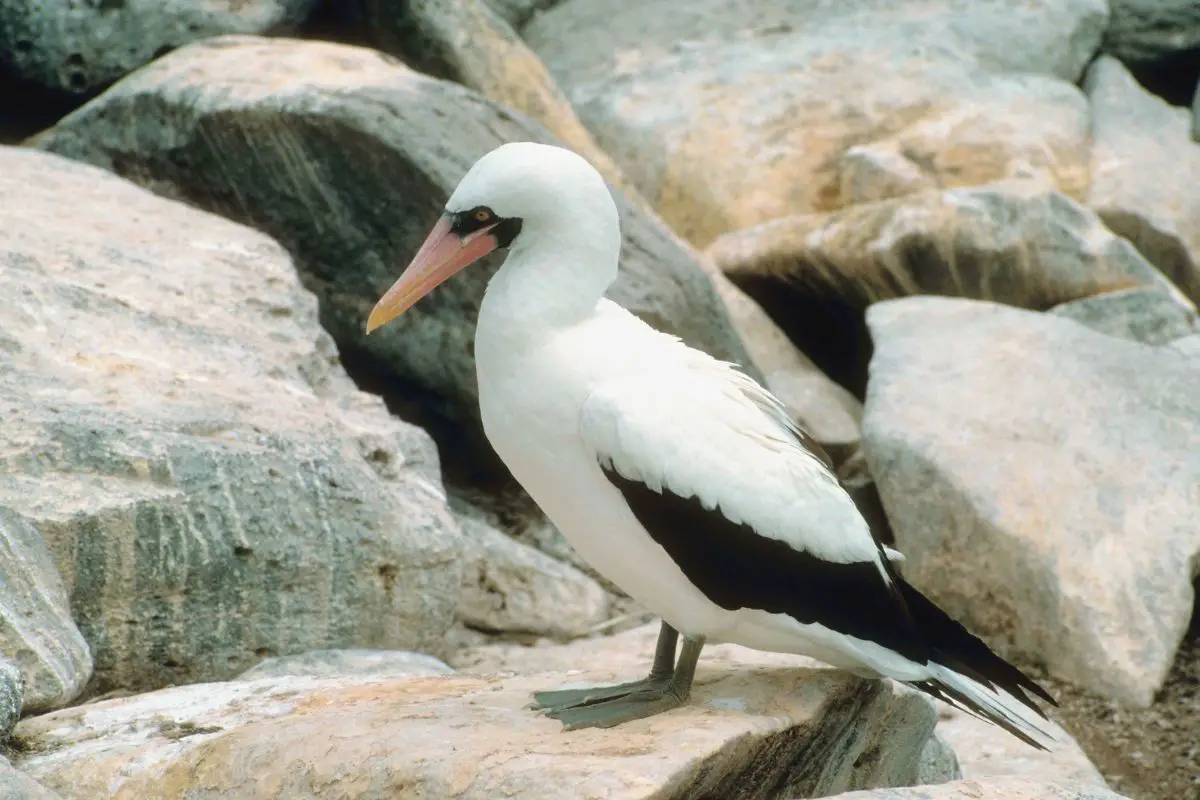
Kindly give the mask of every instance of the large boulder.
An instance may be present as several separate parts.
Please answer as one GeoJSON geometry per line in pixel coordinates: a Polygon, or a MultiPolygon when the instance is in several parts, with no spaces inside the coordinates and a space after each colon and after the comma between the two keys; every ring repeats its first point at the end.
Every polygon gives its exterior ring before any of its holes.
{"type": "Polygon", "coordinates": [[[846,793],[835,796],[829,800],[1129,800],[1124,796],[1103,787],[1085,783],[1073,783],[1015,777],[1006,779],[962,780],[931,786],[860,791],[846,793]]]}
{"type": "Polygon", "coordinates": [[[717,264],[766,309],[823,371],[859,396],[864,393],[871,347],[862,313],[871,303],[916,294],[938,294],[988,300],[1039,310],[1107,291],[1144,286],[1164,294],[1164,303],[1179,305],[1181,314],[1194,313],[1194,306],[1124,239],[1110,232],[1096,214],[1042,182],[1017,180],[977,187],[928,192],[828,213],[791,216],[719,238],[707,251],[717,264]]]}
{"type": "MultiPolygon", "coordinates": [[[[1200,183],[1200,145],[1191,140],[1189,111],[1172,106],[1145,90],[1118,60],[1103,55],[1090,66],[1083,84],[1091,102],[1094,137],[1092,150],[1093,180],[1086,202],[1114,232],[1128,239],[1154,264],[1194,300],[1200,303],[1200,196],[1195,189],[1200,183]]],[[[1198,30],[1200,34],[1200,3],[1196,4],[1198,30]]]]}
{"type": "Polygon", "coordinates": [[[123,0],[79,3],[74,0],[0,0],[0,71],[9,71],[29,83],[68,95],[87,96],[172,49],[187,43],[226,33],[281,33],[293,30],[308,17],[318,0],[240,0],[236,2],[216,3],[193,0],[123,0]]]}
{"type": "MultiPolygon", "coordinates": [[[[493,458],[480,437],[473,356],[474,321],[486,284],[504,257],[499,253],[460,275],[381,332],[367,338],[363,332],[367,312],[417,250],[454,187],[476,159],[507,140],[552,140],[546,129],[459,86],[422,75],[375,51],[330,43],[233,36],[214,39],[180,49],[126,79],[68,117],[39,140],[39,147],[104,167],[165,193],[258,227],[276,237],[292,253],[303,280],[321,302],[321,318],[357,375],[406,408],[449,422],[447,436],[476,438],[444,450],[473,467],[493,458]]],[[[641,212],[617,191],[624,238],[621,275],[610,296],[656,326],[722,358],[744,363],[749,360],[711,283],[662,222],[641,212]]]]}
{"type": "MultiPolygon", "coordinates": [[[[226,797],[253,798],[391,798],[401,795],[466,798],[646,797],[650,796],[767,798],[821,796],[851,789],[912,784],[935,718],[931,704],[915,694],[792,658],[786,667],[777,657],[727,645],[712,647],[701,663],[692,699],[684,708],[610,729],[563,730],[561,723],[526,708],[532,691],[552,687],[642,676],[654,649],[655,625],[616,637],[555,648],[519,648],[513,667],[526,655],[546,658],[532,675],[506,672],[393,680],[278,678],[175,688],[82,706],[23,721],[18,727],[19,767],[66,798],[226,797]]],[[[503,655],[492,652],[489,661],[503,670],[503,655]]]]}
{"type": "Polygon", "coordinates": [[[1152,347],[1100,334],[1069,319],[978,301],[924,296],[876,304],[867,315],[876,347],[864,416],[864,449],[905,561],[902,568],[908,579],[1002,652],[1043,663],[1053,675],[1130,705],[1147,706],[1165,680],[1194,609],[1193,583],[1200,560],[1200,534],[1194,521],[1200,474],[1200,372],[1190,358],[1170,347],[1152,347]]]}
{"type": "Polygon", "coordinates": [[[1111,11],[1109,24],[1104,36],[1103,48],[1126,63],[1141,64],[1168,61],[1171,56],[1184,55],[1200,47],[1200,5],[1193,0],[1108,0],[1111,11]]]}
{"type": "Polygon", "coordinates": [[[1087,190],[1089,129],[1087,102],[1074,84],[1098,46],[1108,14],[1105,0],[1063,0],[1015,5],[1005,0],[947,4],[938,0],[851,0],[787,3],[770,0],[703,0],[682,4],[619,0],[565,0],[536,15],[520,29],[526,41],[540,55],[593,134],[676,231],[701,248],[718,235],[787,214],[821,211],[925,188],[971,185],[1017,175],[1039,174],[1071,196],[1081,198],[1087,190]]]}
{"type": "Polygon", "coordinates": [[[45,539],[95,663],[92,689],[141,688],[231,677],[265,657],[331,647],[389,647],[436,651],[453,617],[460,590],[460,535],[441,494],[434,445],[422,431],[390,417],[379,399],[358,391],[338,365],[336,349],[317,323],[316,300],[301,287],[286,251],[260,233],[151,193],[99,169],[31,150],[0,149],[0,355],[1,452],[0,503],[32,523],[45,539]]]}

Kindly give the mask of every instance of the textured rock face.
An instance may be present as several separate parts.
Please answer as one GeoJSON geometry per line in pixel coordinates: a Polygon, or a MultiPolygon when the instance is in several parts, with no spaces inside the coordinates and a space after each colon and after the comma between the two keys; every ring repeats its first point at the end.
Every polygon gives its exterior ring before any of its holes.
{"type": "Polygon", "coordinates": [[[921,786],[909,788],[887,789],[845,793],[837,796],[838,800],[1128,800],[1123,796],[1104,788],[1086,784],[1066,784],[1021,778],[1007,778],[986,781],[965,780],[933,786],[921,786]]]}
{"type": "Polygon", "coordinates": [[[679,6],[628,0],[567,0],[534,17],[521,32],[545,62],[595,136],[675,230],[699,247],[726,231],[746,227],[786,214],[828,210],[925,186],[964,186],[1024,174],[1040,174],[1071,196],[1083,197],[1088,181],[1088,119],[1085,98],[1073,85],[1099,43],[1108,11],[1103,0],[1067,0],[1015,6],[1003,0],[948,4],[931,0],[854,0],[782,4],[768,0],[703,0],[679,6]]]}
{"type": "MultiPolygon", "coordinates": [[[[373,51],[326,43],[225,36],[181,49],[119,84],[60,123],[38,142],[42,148],[112,169],[146,185],[259,227],[277,237],[293,254],[302,277],[321,302],[322,321],[344,351],[384,384],[426,392],[428,406],[457,421],[475,421],[478,416],[473,357],[474,319],[487,281],[504,257],[497,254],[458,276],[393,324],[367,339],[362,328],[368,311],[418,249],[455,185],[478,157],[508,140],[550,141],[547,131],[494,105],[462,87],[424,77],[373,51]],[[137,135],[130,134],[128,120],[136,119],[137,135]]],[[[639,213],[617,192],[624,232],[623,271],[611,297],[655,325],[723,358],[745,363],[747,358],[708,279],[659,221],[639,213]]]]}
{"type": "Polygon", "coordinates": [[[452,620],[460,585],[459,534],[441,496],[432,444],[425,434],[388,416],[379,400],[357,391],[337,365],[335,349],[316,323],[316,302],[299,284],[285,251],[261,234],[152,194],[99,170],[41,152],[2,149],[0,158],[0,302],[0,398],[5,422],[0,434],[0,502],[34,524],[46,540],[95,661],[94,690],[150,687],[233,676],[265,656],[344,646],[436,649],[452,620]]]}
{"type": "Polygon", "coordinates": [[[384,679],[453,674],[453,669],[432,656],[414,652],[356,649],[311,651],[307,653],[266,659],[238,676],[238,680],[255,680],[287,677],[336,678],[340,677],[384,679]]]}
{"type": "MultiPolygon", "coordinates": [[[[15,690],[15,699],[0,700],[0,720],[11,718],[8,725],[0,721],[0,731],[10,730],[23,708],[27,711],[42,711],[65,705],[81,693],[92,672],[92,659],[86,642],[73,621],[67,593],[52,557],[37,527],[29,519],[0,504],[0,620],[0,651],[14,661],[2,661],[5,677],[9,667],[19,670],[16,681],[0,679],[9,688],[15,690]]],[[[0,437],[0,442],[11,444],[12,424],[6,419],[0,437]]],[[[0,349],[8,350],[17,343],[16,339],[0,338],[0,349]]],[[[0,376],[6,371],[4,362],[0,362],[0,376]]],[[[5,236],[0,233],[0,250],[5,236]]],[[[8,394],[0,389],[0,398],[8,394]]]]}
{"type": "Polygon", "coordinates": [[[1095,214],[1058,192],[1033,181],[1012,181],[977,187],[925,193],[830,213],[789,217],[719,238],[707,251],[715,262],[766,309],[824,372],[859,395],[865,388],[870,347],[862,320],[863,309],[879,300],[925,293],[968,297],[1039,309],[1110,290],[1145,284],[1163,292],[1187,314],[1195,309],[1125,240],[1112,234],[1095,214]]]}
{"type": "Polygon", "coordinates": [[[0,3],[0,64],[28,81],[62,92],[86,96],[154,59],[166,51],[190,42],[226,33],[282,33],[293,29],[307,18],[317,0],[238,0],[234,2],[216,3],[193,0],[129,0],[81,3],[70,0],[5,0],[0,3]]]}
{"type": "MultiPolygon", "coordinates": [[[[1195,189],[1200,183],[1200,147],[1190,138],[1190,119],[1187,111],[1170,105],[1146,91],[1118,60],[1103,55],[1089,68],[1084,85],[1092,106],[1094,138],[1093,151],[1093,180],[1087,202],[1114,232],[1129,239],[1143,254],[1195,301],[1200,301],[1200,198],[1195,189]]],[[[1200,4],[1196,4],[1198,22],[1200,26],[1200,4]]]]}
{"type": "Polygon", "coordinates": [[[0,755],[0,800],[61,800],[60,795],[46,788],[14,767],[6,758],[0,755]]]}
{"type": "Polygon", "coordinates": [[[912,782],[933,724],[933,709],[923,698],[792,659],[790,666],[741,648],[717,647],[701,666],[692,702],[683,709],[609,730],[591,729],[565,733],[558,722],[525,709],[531,690],[564,684],[619,679],[644,673],[653,647],[655,627],[608,639],[524,652],[535,659],[547,655],[537,675],[437,677],[387,681],[344,678],[338,681],[286,678],[173,688],[135,697],[101,702],[24,721],[17,730],[23,749],[20,767],[67,798],[176,796],[186,789],[189,797],[389,798],[397,796],[558,798],[570,786],[570,795],[605,798],[707,796],[749,798],[820,796],[857,788],[912,782]]]}
{"type": "Polygon", "coordinates": [[[904,575],[960,620],[1005,652],[1031,655],[1060,677],[1132,705],[1148,705],[1167,674],[1193,609],[1192,583],[1200,545],[1193,517],[1200,483],[1200,373],[1190,359],[1171,348],[1153,348],[1096,333],[1072,321],[988,303],[942,298],[909,298],[876,305],[867,314],[876,348],[864,420],[864,449],[906,561],[904,575]]]}
{"type": "Polygon", "coordinates": [[[1056,306],[1048,312],[1070,318],[1099,332],[1152,345],[1163,345],[1200,332],[1200,322],[1195,311],[1181,304],[1156,287],[1140,287],[1100,294],[1056,306]]]}
{"type": "Polygon", "coordinates": [[[1127,63],[1145,63],[1165,60],[1172,55],[1185,53],[1200,46],[1200,6],[1192,0],[1109,0],[1111,15],[1103,43],[1104,49],[1127,63]]]}

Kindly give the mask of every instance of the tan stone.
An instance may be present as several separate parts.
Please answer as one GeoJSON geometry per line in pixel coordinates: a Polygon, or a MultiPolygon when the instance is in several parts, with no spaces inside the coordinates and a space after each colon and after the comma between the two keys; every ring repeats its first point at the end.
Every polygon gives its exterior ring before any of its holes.
{"type": "Polygon", "coordinates": [[[1089,69],[1084,86],[1091,102],[1094,135],[1092,185],[1086,201],[1114,232],[1127,238],[1155,265],[1193,299],[1200,303],[1200,160],[1200,145],[1191,140],[1189,111],[1172,106],[1144,89],[1120,62],[1110,56],[1101,56],[1089,69]]]}
{"type": "Polygon", "coordinates": [[[706,246],[715,236],[784,215],[836,209],[865,196],[880,196],[925,185],[953,188],[1033,173],[1070,195],[1081,199],[1087,192],[1089,123],[1086,99],[1073,85],[1099,41],[1108,9],[1098,0],[1014,5],[998,0],[949,5],[935,0],[843,0],[839,3],[702,0],[683,9],[636,0],[565,0],[531,19],[520,31],[552,72],[594,136],[675,230],[698,246],[706,246]],[[863,146],[885,149],[906,163],[877,182],[848,151],[863,146]]]}
{"type": "Polygon", "coordinates": [[[1003,778],[1005,779],[963,780],[932,786],[921,786],[897,789],[886,789],[852,792],[833,796],[830,800],[1129,800],[1123,796],[1105,788],[1087,784],[1068,784],[1021,778],[1003,778]]]}
{"type": "Polygon", "coordinates": [[[867,313],[875,348],[864,418],[864,449],[905,561],[900,569],[911,582],[1002,653],[1041,662],[1055,676],[1134,706],[1147,707],[1165,680],[1192,614],[1200,541],[1194,513],[1200,498],[1200,376],[1192,360],[1172,347],[1153,347],[1097,333],[1071,320],[991,303],[948,298],[914,297],[874,305],[867,313]]]}
{"type": "Polygon", "coordinates": [[[933,707],[921,697],[796,660],[791,668],[766,668],[748,652],[748,658],[713,657],[702,662],[692,702],[681,709],[607,730],[564,731],[560,723],[524,708],[535,689],[636,675],[644,670],[653,645],[653,629],[603,642],[603,663],[564,659],[570,670],[561,673],[548,664],[539,674],[439,677],[389,681],[274,679],[181,687],[66,710],[21,722],[17,734],[22,750],[19,766],[68,800],[101,797],[125,800],[186,796],[190,798],[392,798],[399,795],[447,798],[521,798],[695,796],[758,798],[830,794],[855,788],[912,782],[933,724],[933,707]]]}

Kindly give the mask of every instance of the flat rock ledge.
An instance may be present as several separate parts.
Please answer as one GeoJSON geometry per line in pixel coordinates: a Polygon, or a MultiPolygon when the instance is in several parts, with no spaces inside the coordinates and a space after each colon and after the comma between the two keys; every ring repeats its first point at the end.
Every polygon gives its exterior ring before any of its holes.
{"type": "MultiPolygon", "coordinates": [[[[572,796],[593,798],[688,797],[754,798],[823,796],[858,789],[913,784],[935,722],[935,710],[924,698],[882,682],[866,681],[798,659],[780,668],[780,657],[724,645],[706,651],[689,706],[609,730],[564,731],[560,723],[525,708],[535,690],[639,677],[649,664],[654,628],[548,649],[567,655],[608,654],[593,661],[568,659],[579,668],[517,675],[509,673],[433,676],[383,680],[342,675],[334,679],[290,677],[191,685],[84,705],[25,720],[17,728],[18,768],[64,798],[220,798],[560,797],[568,785],[572,796]]],[[[498,664],[494,652],[474,657],[477,669],[498,664]]]]}

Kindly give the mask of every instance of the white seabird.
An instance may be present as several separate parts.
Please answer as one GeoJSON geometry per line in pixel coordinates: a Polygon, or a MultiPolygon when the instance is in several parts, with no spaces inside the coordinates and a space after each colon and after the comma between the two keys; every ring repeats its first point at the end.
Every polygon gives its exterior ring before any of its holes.
{"type": "Polygon", "coordinates": [[[601,176],[584,159],[565,149],[531,143],[511,143],[491,151],[473,166],[448,200],[444,213],[412,262],[369,314],[368,333],[399,315],[452,275],[498,247],[510,253],[488,285],[479,313],[475,344],[481,415],[487,438],[512,473],[586,561],[663,620],[653,667],[648,678],[619,686],[537,693],[537,705],[569,727],[610,726],[675,708],[687,701],[698,657],[706,640],[731,642],[762,650],[807,655],[862,676],[894,678],[989,720],[1037,748],[1049,736],[1035,720],[1046,717],[1027,692],[1053,704],[1051,696],[904,581],[890,563],[903,557],[877,542],[816,443],[798,429],[772,394],[736,368],[663,334],[602,296],[616,279],[621,242],[617,209],[601,176]],[[677,664],[674,659],[679,634],[685,640],[677,664]]]}

